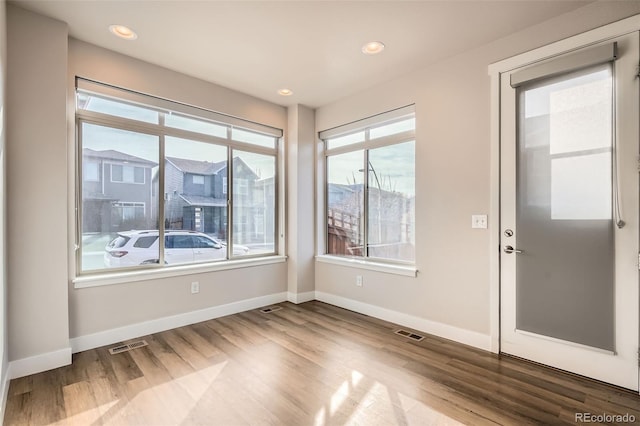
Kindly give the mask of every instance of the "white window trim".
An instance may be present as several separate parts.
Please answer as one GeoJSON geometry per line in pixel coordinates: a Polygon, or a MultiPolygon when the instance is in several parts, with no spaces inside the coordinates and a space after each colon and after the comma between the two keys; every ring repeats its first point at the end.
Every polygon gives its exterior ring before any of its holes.
{"type": "Polygon", "coordinates": [[[173,266],[169,267],[131,271],[119,272],[115,269],[109,270],[108,272],[91,275],[83,275],[72,279],[74,288],[78,289],[110,285],[125,284],[134,282],[161,279],[188,275],[208,273],[234,269],[239,269],[286,262],[287,257],[280,255],[271,255],[267,257],[221,261],[213,263],[203,263],[173,266]]]}
{"type": "Polygon", "coordinates": [[[336,265],[385,273],[416,278],[418,271],[417,267],[410,265],[404,265],[372,261],[367,258],[338,256],[325,254],[316,256],[316,262],[336,265]]]}

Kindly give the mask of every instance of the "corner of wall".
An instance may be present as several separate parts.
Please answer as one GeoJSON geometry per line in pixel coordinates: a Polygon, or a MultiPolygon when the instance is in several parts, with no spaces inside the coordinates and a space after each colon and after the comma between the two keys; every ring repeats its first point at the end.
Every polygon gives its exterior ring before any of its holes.
{"type": "Polygon", "coordinates": [[[62,358],[59,353],[69,346],[67,250],[51,250],[50,245],[67,240],[67,217],[67,130],[66,125],[68,28],[66,24],[10,4],[6,7],[6,98],[6,122],[4,130],[7,134],[5,154],[6,174],[6,204],[6,238],[2,239],[11,250],[6,252],[7,336],[9,340],[7,354],[9,361],[18,360],[16,365],[10,363],[13,373],[29,363],[22,360],[31,359],[35,368],[55,366],[62,358]],[[48,221],[40,221],[42,212],[33,206],[46,206],[48,221]],[[35,239],[45,242],[39,246],[26,243],[35,239]],[[47,176],[45,185],[39,176],[47,176]],[[34,268],[34,258],[39,266],[34,268]],[[61,225],[51,226],[53,222],[61,225]]]}
{"type": "Polygon", "coordinates": [[[287,248],[289,261],[288,266],[288,300],[294,303],[300,303],[313,299],[312,295],[315,289],[314,255],[315,251],[315,140],[315,111],[302,105],[297,105],[288,107],[288,136],[286,153],[287,171],[286,181],[287,187],[287,222],[288,234],[287,248]]]}

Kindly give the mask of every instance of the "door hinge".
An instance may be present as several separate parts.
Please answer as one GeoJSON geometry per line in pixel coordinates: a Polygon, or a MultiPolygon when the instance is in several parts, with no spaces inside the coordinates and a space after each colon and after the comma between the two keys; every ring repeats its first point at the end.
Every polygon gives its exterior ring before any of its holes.
{"type": "MultiPolygon", "coordinates": [[[[638,268],[640,271],[640,251],[638,254],[638,268]]],[[[640,349],[638,350],[640,351],[640,349]]],[[[640,352],[638,353],[640,354],[640,352]]]]}

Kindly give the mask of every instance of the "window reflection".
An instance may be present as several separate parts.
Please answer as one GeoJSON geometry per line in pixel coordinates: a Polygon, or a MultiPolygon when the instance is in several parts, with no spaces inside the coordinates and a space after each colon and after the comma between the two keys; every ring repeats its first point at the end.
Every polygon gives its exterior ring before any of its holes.
{"type": "Polygon", "coordinates": [[[613,84],[610,64],[606,64],[587,73],[581,72],[562,77],[562,80],[531,87],[520,92],[521,118],[520,141],[520,168],[519,176],[522,200],[529,206],[545,207],[553,220],[602,220],[611,219],[612,127],[613,84]]]}

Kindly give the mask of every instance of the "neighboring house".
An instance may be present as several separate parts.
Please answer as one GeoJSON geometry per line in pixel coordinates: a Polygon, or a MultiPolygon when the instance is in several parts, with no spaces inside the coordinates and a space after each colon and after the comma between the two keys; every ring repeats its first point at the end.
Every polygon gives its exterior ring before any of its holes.
{"type": "MultiPolygon", "coordinates": [[[[164,190],[165,208],[165,228],[170,229],[188,229],[208,233],[225,240],[227,219],[226,215],[227,193],[226,161],[216,162],[200,161],[171,157],[167,157],[165,163],[165,186],[164,190]]],[[[154,180],[155,192],[157,193],[158,180],[156,176],[154,180]]]]}
{"type": "Polygon", "coordinates": [[[82,183],[83,201],[83,233],[90,233],[94,232],[105,233],[116,232],[125,230],[151,228],[157,226],[154,221],[158,214],[153,210],[152,193],[152,171],[157,163],[138,157],[113,150],[103,150],[99,151],[83,148],[83,179],[82,183]]]}
{"type": "MultiPolygon", "coordinates": [[[[165,186],[164,190],[165,206],[165,228],[170,229],[188,229],[206,233],[223,240],[227,238],[227,202],[228,196],[227,161],[213,162],[167,157],[165,165],[165,186]]],[[[241,158],[237,157],[233,160],[235,165],[234,172],[235,189],[234,200],[234,227],[236,243],[258,242],[263,236],[264,230],[257,232],[256,224],[264,223],[264,202],[256,203],[256,188],[260,188],[258,176],[241,158]]],[[[158,180],[156,175],[154,179],[154,194],[158,194],[158,180]]]]}
{"type": "Polygon", "coordinates": [[[151,179],[152,171],[158,164],[148,160],[118,151],[110,150],[98,151],[84,147],[82,153],[83,157],[82,184],[83,203],[82,208],[82,231],[87,233],[92,232],[114,232],[135,229],[147,228],[155,226],[153,222],[158,213],[153,211],[151,187],[151,179]]]}

